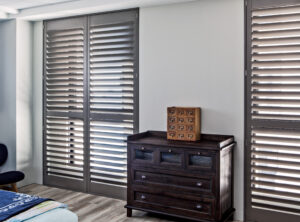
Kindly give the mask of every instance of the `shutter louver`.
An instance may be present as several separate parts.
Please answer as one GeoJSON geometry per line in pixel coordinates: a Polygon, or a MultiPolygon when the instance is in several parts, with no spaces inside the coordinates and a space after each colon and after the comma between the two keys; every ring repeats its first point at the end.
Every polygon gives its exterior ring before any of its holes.
{"type": "Polygon", "coordinates": [[[83,68],[84,64],[83,59],[83,31],[82,27],[77,29],[59,31],[57,30],[47,32],[46,43],[46,90],[47,96],[46,100],[47,110],[54,112],[83,112],[83,68]]]}
{"type": "Polygon", "coordinates": [[[125,187],[127,182],[127,136],[132,134],[136,131],[135,114],[136,90],[136,56],[136,13],[124,13],[125,18],[117,20],[112,17],[104,15],[92,17],[89,31],[90,39],[89,49],[90,61],[90,115],[91,119],[90,124],[90,177],[91,183],[98,184],[102,184],[125,187]]]}
{"type": "Polygon", "coordinates": [[[116,122],[92,121],[90,127],[90,136],[91,140],[90,143],[90,158],[91,180],[93,181],[114,183],[115,184],[122,185],[126,184],[127,180],[127,143],[126,145],[127,136],[133,134],[133,122],[116,122]]]}
{"type": "Polygon", "coordinates": [[[277,210],[281,208],[282,211],[297,212],[299,213],[300,208],[299,204],[300,198],[300,133],[292,132],[289,130],[274,130],[256,129],[254,128],[252,132],[252,143],[251,160],[252,170],[251,168],[252,176],[252,202],[253,206],[268,208],[277,210]]]}
{"type": "MultiPolygon", "coordinates": [[[[286,7],[268,7],[261,9],[254,9],[250,11],[251,31],[251,44],[248,51],[250,67],[248,66],[249,73],[248,86],[248,109],[249,116],[248,123],[248,147],[249,169],[248,178],[249,190],[248,197],[250,209],[248,215],[252,216],[246,220],[270,221],[271,218],[267,211],[271,211],[276,221],[291,221],[286,218],[295,219],[295,214],[300,214],[300,132],[298,127],[300,116],[300,6],[292,6],[286,7]]],[[[254,1],[257,5],[266,3],[268,1],[254,1]]]]}
{"type": "Polygon", "coordinates": [[[252,118],[257,119],[295,120],[300,120],[300,15],[300,7],[285,7],[273,9],[255,10],[252,13],[252,101],[252,118]]]}
{"type": "Polygon", "coordinates": [[[134,75],[134,53],[133,48],[134,42],[133,35],[134,31],[132,23],[117,24],[98,26],[94,26],[90,28],[90,89],[91,92],[90,97],[90,108],[92,113],[108,113],[126,115],[132,118],[133,113],[134,75]]]}
{"type": "Polygon", "coordinates": [[[83,151],[84,153],[83,146],[84,143],[83,138],[83,120],[76,120],[64,117],[55,117],[47,116],[46,131],[46,156],[47,164],[46,162],[47,171],[46,171],[48,175],[52,175],[70,178],[79,180],[83,180],[83,151]]]}

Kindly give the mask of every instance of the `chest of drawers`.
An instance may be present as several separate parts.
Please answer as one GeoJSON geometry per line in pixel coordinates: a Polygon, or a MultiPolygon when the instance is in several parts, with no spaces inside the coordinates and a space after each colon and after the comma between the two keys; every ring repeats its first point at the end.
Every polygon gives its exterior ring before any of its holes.
{"type": "Polygon", "coordinates": [[[132,216],[132,209],[162,214],[198,221],[225,221],[232,217],[234,211],[233,206],[233,168],[232,164],[233,156],[233,148],[235,144],[233,136],[215,135],[202,134],[201,140],[196,142],[173,141],[167,140],[167,136],[166,132],[149,131],[128,137],[128,179],[127,202],[126,208],[128,217],[132,216]]]}

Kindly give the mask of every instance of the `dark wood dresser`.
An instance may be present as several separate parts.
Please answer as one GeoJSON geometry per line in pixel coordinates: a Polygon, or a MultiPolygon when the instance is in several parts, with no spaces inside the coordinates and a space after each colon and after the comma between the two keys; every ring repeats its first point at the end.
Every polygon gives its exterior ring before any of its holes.
{"type": "Polygon", "coordinates": [[[166,140],[167,136],[166,132],[147,131],[147,132],[134,135],[128,137],[128,178],[127,207],[127,216],[131,218],[133,209],[162,214],[198,221],[225,221],[231,218],[234,212],[233,205],[233,148],[235,144],[233,136],[215,135],[201,134],[201,141],[194,142],[174,141],[166,140]]]}

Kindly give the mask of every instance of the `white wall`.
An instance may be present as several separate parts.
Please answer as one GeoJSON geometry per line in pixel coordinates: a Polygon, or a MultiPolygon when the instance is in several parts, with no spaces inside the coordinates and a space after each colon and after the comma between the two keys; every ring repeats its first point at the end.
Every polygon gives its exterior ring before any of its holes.
{"type": "MultiPolygon", "coordinates": [[[[204,133],[217,133],[234,135],[238,144],[235,151],[235,196],[236,220],[242,220],[243,216],[243,137],[244,79],[243,74],[244,40],[244,12],[242,0],[202,0],[191,3],[145,8],[141,8],[140,13],[140,130],[166,130],[166,107],[171,106],[200,106],[202,110],[202,128],[204,133]]],[[[35,182],[41,183],[42,179],[42,73],[42,22],[34,24],[34,40],[33,69],[34,73],[33,104],[33,138],[35,182]]]]}
{"type": "Polygon", "coordinates": [[[243,136],[244,126],[243,122],[244,90],[243,68],[244,48],[243,23],[244,19],[243,8],[243,0],[202,0],[197,2],[191,3],[149,8],[142,8],[140,12],[140,130],[166,130],[166,110],[168,106],[198,106],[202,108],[202,128],[204,133],[214,133],[234,135],[238,145],[235,151],[235,197],[236,219],[243,220],[243,136]]]}
{"type": "Polygon", "coordinates": [[[16,132],[17,136],[16,145],[16,168],[21,171],[25,173],[25,179],[19,183],[19,186],[30,184],[35,174],[32,168],[32,164],[33,160],[34,152],[32,144],[32,117],[32,83],[33,79],[32,72],[32,49],[33,45],[32,24],[31,22],[21,20],[17,20],[16,35],[16,53],[17,51],[16,58],[17,59],[16,66],[16,112],[16,132]]]}
{"type": "Polygon", "coordinates": [[[33,98],[32,96],[33,104],[33,110],[32,112],[33,116],[32,121],[33,119],[33,140],[32,140],[34,152],[33,167],[32,169],[34,173],[34,176],[31,181],[42,185],[43,177],[43,156],[42,158],[43,150],[43,139],[42,135],[43,125],[43,84],[42,86],[43,80],[43,22],[35,22],[33,26],[33,43],[34,41],[33,49],[33,83],[32,81],[33,87],[33,98]]]}
{"type": "Polygon", "coordinates": [[[17,21],[13,20],[6,21],[0,22],[0,143],[5,144],[8,148],[9,153],[7,162],[0,171],[4,171],[13,170],[16,168],[16,22],[17,21]]]}

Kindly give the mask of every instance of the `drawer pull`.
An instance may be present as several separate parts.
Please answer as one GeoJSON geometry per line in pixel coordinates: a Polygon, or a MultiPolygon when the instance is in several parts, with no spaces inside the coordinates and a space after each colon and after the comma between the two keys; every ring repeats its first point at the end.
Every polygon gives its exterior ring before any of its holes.
{"type": "Polygon", "coordinates": [[[176,122],[175,121],[175,118],[171,118],[168,120],[172,123],[176,122]]]}
{"type": "Polygon", "coordinates": [[[201,210],[203,208],[201,204],[197,204],[196,207],[197,210],[201,210]]]}
{"type": "Polygon", "coordinates": [[[141,178],[143,180],[147,179],[146,178],[146,175],[142,175],[141,178]]]}
{"type": "Polygon", "coordinates": [[[144,200],[146,199],[146,196],[145,195],[141,195],[141,199],[144,200]]]}
{"type": "Polygon", "coordinates": [[[198,187],[202,187],[203,183],[202,182],[198,182],[197,185],[198,187]]]}
{"type": "Polygon", "coordinates": [[[170,153],[173,151],[170,149],[167,151],[170,153]]]}
{"type": "Polygon", "coordinates": [[[193,119],[192,118],[188,118],[188,122],[193,123],[193,119]]]}
{"type": "Polygon", "coordinates": [[[199,157],[201,154],[200,152],[197,153],[199,157]]]}
{"type": "Polygon", "coordinates": [[[143,147],[141,147],[141,150],[145,150],[145,148],[143,147]]]}

